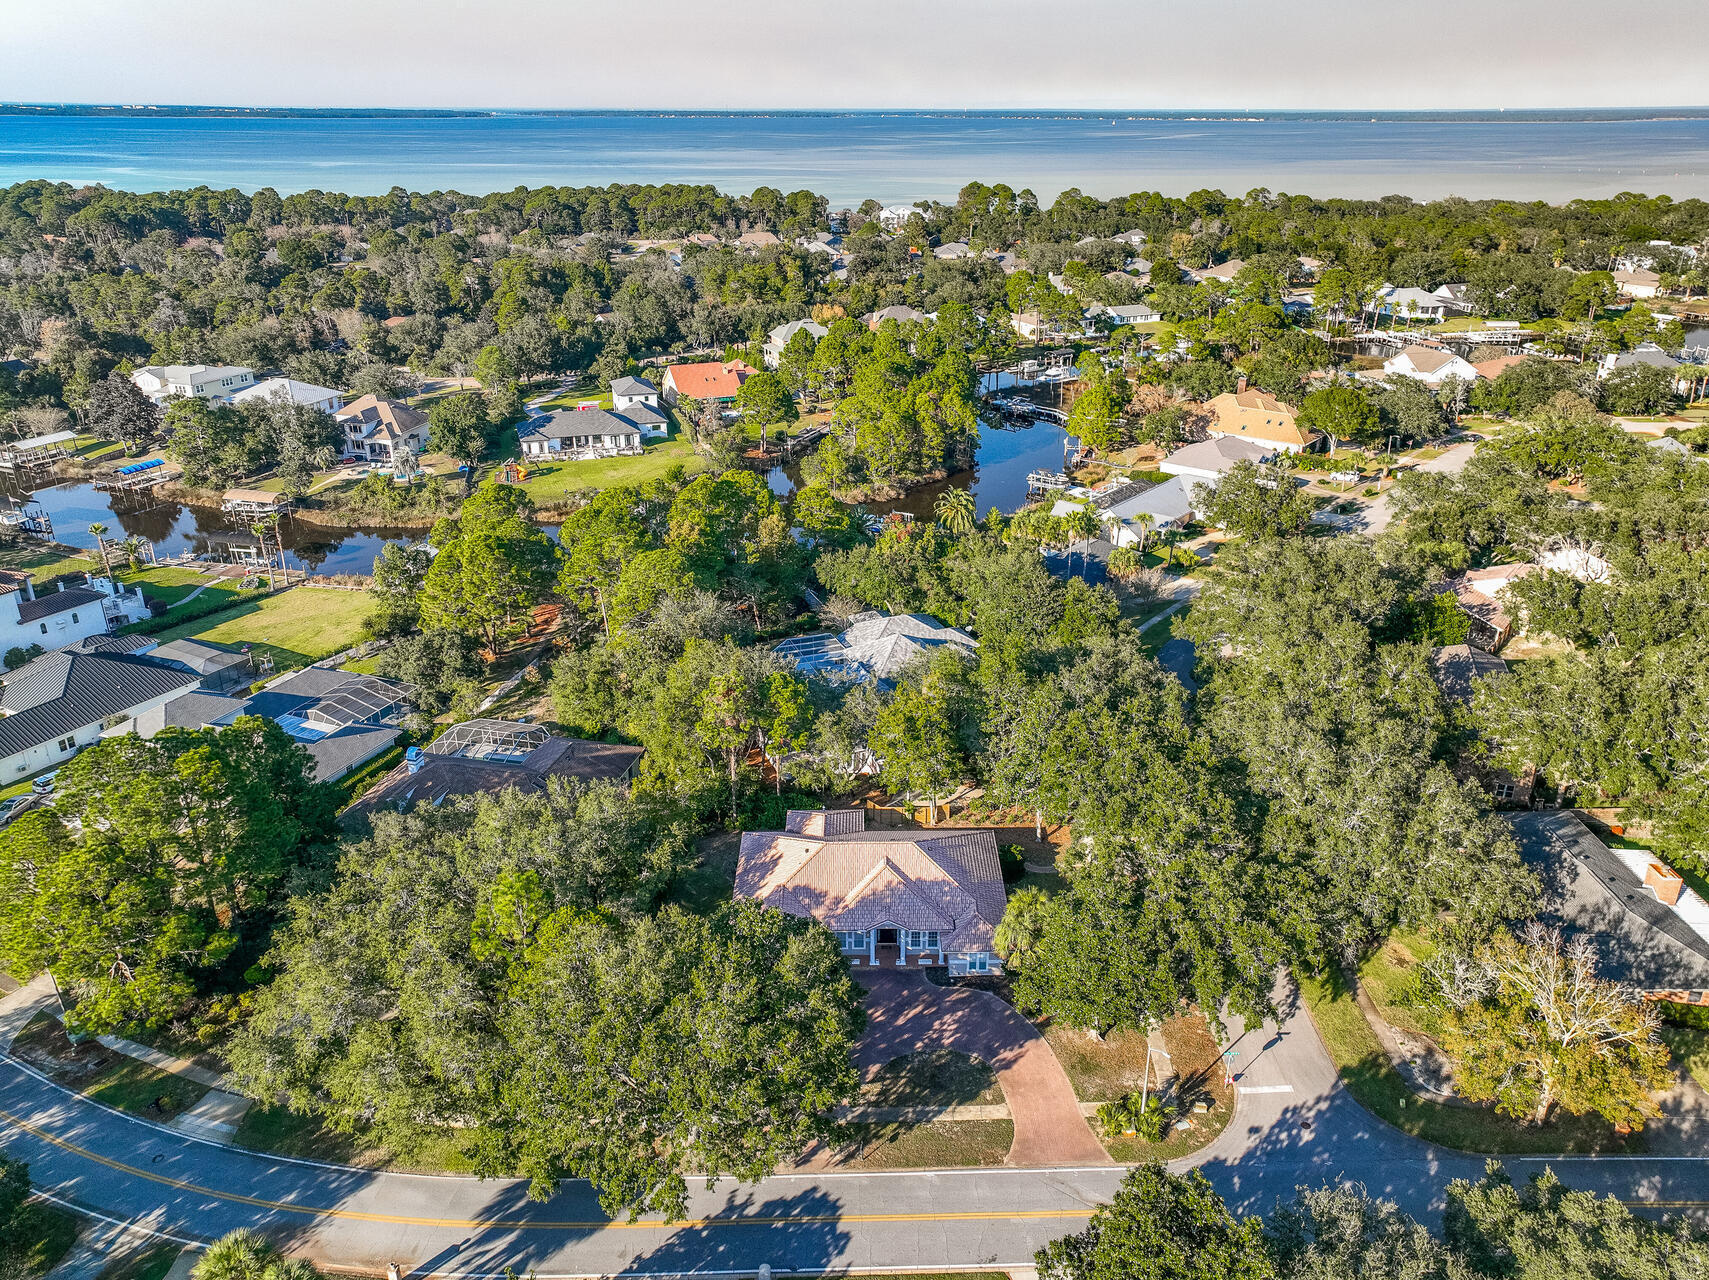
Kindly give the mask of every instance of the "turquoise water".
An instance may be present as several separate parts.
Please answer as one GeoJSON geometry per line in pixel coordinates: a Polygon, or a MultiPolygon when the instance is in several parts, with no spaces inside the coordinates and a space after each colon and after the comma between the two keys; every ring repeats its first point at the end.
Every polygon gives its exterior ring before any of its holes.
{"type": "Polygon", "coordinates": [[[479,194],[518,186],[696,182],[743,194],[761,185],[818,191],[840,207],[871,197],[887,202],[951,198],[969,180],[1029,187],[1045,202],[1071,187],[1102,198],[1147,189],[1178,195],[1209,186],[1240,195],[1254,187],[1322,196],[1499,196],[1557,200],[1610,195],[1625,190],[1709,198],[1709,118],[1641,118],[1640,113],[1584,114],[1315,116],[1296,114],[1207,119],[1170,115],[868,113],[749,115],[674,115],[561,113],[458,116],[169,116],[0,115],[0,185],[36,177],[143,191],[208,186],[378,194],[394,187],[479,194]]]}

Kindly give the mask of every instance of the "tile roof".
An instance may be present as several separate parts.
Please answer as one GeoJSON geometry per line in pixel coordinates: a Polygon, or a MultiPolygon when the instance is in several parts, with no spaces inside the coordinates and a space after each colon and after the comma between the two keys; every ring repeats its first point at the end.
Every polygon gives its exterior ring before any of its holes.
{"type": "Polygon", "coordinates": [[[740,360],[728,362],[706,362],[668,366],[665,373],[665,385],[679,395],[693,399],[733,399],[740,389],[743,381],[756,371],[740,360]]]}
{"type": "Polygon", "coordinates": [[[1487,380],[1494,380],[1507,369],[1523,362],[1527,356],[1515,354],[1501,356],[1475,363],[1473,366],[1479,376],[1487,380]]]}
{"type": "Polygon", "coordinates": [[[87,587],[73,587],[62,591],[44,592],[29,600],[20,599],[17,603],[19,622],[30,622],[57,615],[82,606],[97,604],[107,598],[101,591],[87,587]]]}
{"type": "Polygon", "coordinates": [[[794,915],[816,919],[834,930],[865,931],[880,927],[939,931],[945,953],[989,952],[1006,902],[993,831],[959,829],[939,831],[849,831],[819,836],[786,832],[748,832],[742,836],[735,890],[737,898],[752,898],[794,915]]]}

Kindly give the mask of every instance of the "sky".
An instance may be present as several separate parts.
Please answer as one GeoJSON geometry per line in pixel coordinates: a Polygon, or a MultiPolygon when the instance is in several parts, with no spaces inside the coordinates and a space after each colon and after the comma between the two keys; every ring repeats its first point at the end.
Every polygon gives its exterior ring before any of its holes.
{"type": "Polygon", "coordinates": [[[399,0],[0,0],[0,97],[7,101],[377,107],[776,109],[782,108],[1397,109],[1709,105],[1709,30],[1702,0],[1436,0],[1426,4],[1374,0],[940,0],[399,0]]]}

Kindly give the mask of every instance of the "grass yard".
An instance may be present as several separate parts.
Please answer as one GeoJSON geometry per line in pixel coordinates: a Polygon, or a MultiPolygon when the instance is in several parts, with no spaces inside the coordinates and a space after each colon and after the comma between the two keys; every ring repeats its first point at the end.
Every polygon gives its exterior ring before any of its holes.
{"type": "Polygon", "coordinates": [[[373,1169],[383,1168],[401,1171],[468,1173],[473,1170],[468,1148],[471,1132],[424,1131],[405,1155],[362,1135],[341,1133],[324,1127],[317,1117],[294,1114],[285,1108],[256,1106],[244,1115],[233,1140],[236,1145],[252,1150],[373,1169]]]}
{"type": "Polygon", "coordinates": [[[31,1019],[13,1043],[11,1053],[40,1069],[52,1079],[108,1106],[153,1120],[167,1120],[187,1109],[209,1091],[207,1085],[155,1069],[134,1059],[112,1052],[91,1038],[73,1046],[56,1017],[42,1012],[31,1019]]]}
{"type": "Polygon", "coordinates": [[[992,1068],[983,1061],[952,1050],[934,1050],[902,1056],[885,1065],[862,1089],[862,1105],[890,1107],[930,1106],[1001,1105],[1005,1100],[992,1068]]]}
{"type": "Polygon", "coordinates": [[[1112,1032],[1101,1040],[1095,1040],[1081,1029],[1052,1024],[1044,1030],[1046,1040],[1069,1078],[1077,1097],[1084,1102],[1102,1103],[1115,1100],[1141,1086],[1148,1037],[1133,1029],[1122,1029],[1112,1032]]]}
{"type": "Polygon", "coordinates": [[[1709,1029],[1679,1026],[1664,1023],[1660,1030],[1661,1039],[1667,1044],[1676,1066],[1683,1073],[1689,1074],[1702,1087],[1709,1090],[1709,1029]]]}
{"type": "Polygon", "coordinates": [[[178,1244],[160,1243],[139,1251],[122,1256],[102,1270],[96,1280],[162,1280],[183,1249],[178,1244]]]}
{"type": "Polygon", "coordinates": [[[682,465],[692,474],[706,469],[706,461],[695,453],[687,441],[679,437],[644,446],[643,454],[581,461],[529,463],[529,478],[521,486],[538,506],[549,506],[578,491],[644,483],[661,477],[674,466],[682,465]]]}
{"type": "Polygon", "coordinates": [[[1430,958],[1437,948],[1432,941],[1420,934],[1397,932],[1359,966],[1359,982],[1386,1021],[1401,1030],[1424,1036],[1434,1036],[1434,1021],[1426,1010],[1413,1003],[1413,988],[1417,967],[1430,958]]]}
{"type": "Polygon", "coordinates": [[[349,648],[361,639],[364,621],[372,607],[368,593],[300,585],[274,595],[240,603],[231,609],[154,633],[161,642],[188,637],[229,645],[246,644],[273,652],[276,670],[305,665],[349,648]]]}
{"type": "Polygon", "coordinates": [[[20,1211],[15,1228],[17,1241],[21,1248],[21,1266],[19,1274],[32,1280],[46,1275],[71,1249],[79,1233],[81,1223],[74,1215],[55,1206],[39,1201],[28,1202],[20,1211]]]}
{"type": "Polygon", "coordinates": [[[836,1151],[836,1166],[840,1169],[869,1170],[912,1168],[949,1168],[997,1166],[1003,1163],[1013,1143],[1013,1123],[1007,1120],[938,1121],[921,1124],[858,1124],[845,1126],[846,1142],[836,1151]]]}
{"type": "Polygon", "coordinates": [[[1643,1151],[1642,1133],[1624,1137],[1597,1116],[1574,1117],[1563,1115],[1543,1126],[1525,1124],[1482,1106],[1450,1106],[1417,1097],[1394,1069],[1346,985],[1339,980],[1301,974],[1297,978],[1303,998],[1344,1084],[1357,1101],[1384,1121],[1416,1137],[1459,1150],[1495,1154],[1616,1153],[1643,1151]]]}
{"type": "MultiPolygon", "coordinates": [[[[214,581],[211,576],[192,569],[179,566],[159,566],[134,571],[121,569],[118,576],[125,585],[141,587],[148,602],[154,608],[171,608],[200,587],[214,581]]],[[[217,586],[204,593],[202,599],[219,591],[230,591],[227,587],[217,586]]]]}
{"type": "Polygon", "coordinates": [[[0,568],[31,573],[39,581],[70,573],[83,573],[99,569],[100,561],[93,551],[83,551],[61,544],[46,546],[31,542],[17,542],[0,545],[0,568]]]}

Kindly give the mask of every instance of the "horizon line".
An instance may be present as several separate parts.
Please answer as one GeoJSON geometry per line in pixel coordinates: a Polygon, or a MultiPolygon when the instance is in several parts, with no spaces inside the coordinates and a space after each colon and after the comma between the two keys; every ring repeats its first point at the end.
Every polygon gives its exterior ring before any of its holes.
{"type": "Polygon", "coordinates": [[[1709,113],[1709,104],[1660,104],[1540,106],[1517,105],[1472,107],[1460,106],[1396,108],[1353,106],[1288,107],[1255,105],[1239,106],[1046,106],[1019,104],[992,106],[807,106],[733,107],[699,106],[600,107],[574,106],[387,106],[356,104],[265,104],[168,102],[106,102],[67,100],[0,100],[0,109],[58,110],[73,109],[124,112],[187,111],[278,112],[328,112],[394,114],[476,113],[483,114],[693,115],[852,114],[1071,114],[1118,116],[1142,113],[1235,115],[1257,113],[1294,115],[1323,114],[1378,116],[1605,113],[1709,113]]]}

